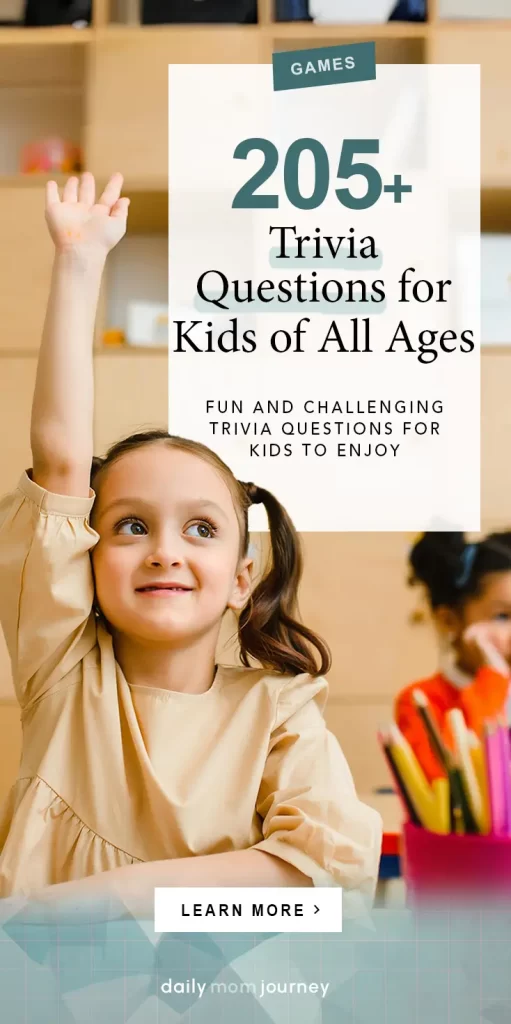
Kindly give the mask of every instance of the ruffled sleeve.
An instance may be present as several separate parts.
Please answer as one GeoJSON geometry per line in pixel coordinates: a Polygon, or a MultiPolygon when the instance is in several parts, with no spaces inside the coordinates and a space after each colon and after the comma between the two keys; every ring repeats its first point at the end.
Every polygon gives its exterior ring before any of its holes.
{"type": "Polygon", "coordinates": [[[45,694],[82,660],[96,642],[95,620],[92,611],[94,596],[93,579],[89,553],[99,537],[87,521],[95,497],[84,498],[51,494],[39,486],[25,473],[15,491],[0,501],[0,619],[11,660],[14,685],[19,702],[24,709],[45,694]]]}
{"type": "Polygon", "coordinates": [[[315,886],[340,886],[372,897],[376,885],[381,848],[382,824],[379,814],[358,799],[350,770],[337,740],[326,728],[322,713],[328,690],[326,679],[302,675],[286,683],[281,690],[264,773],[259,793],[257,809],[263,820],[263,840],[255,848],[284,859],[310,878],[315,886]]]}

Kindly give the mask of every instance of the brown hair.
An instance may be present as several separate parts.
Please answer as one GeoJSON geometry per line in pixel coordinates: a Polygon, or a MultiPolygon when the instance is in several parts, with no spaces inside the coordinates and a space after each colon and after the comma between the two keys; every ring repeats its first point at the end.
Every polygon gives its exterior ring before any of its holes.
{"type": "Polygon", "coordinates": [[[240,558],[247,554],[249,544],[248,509],[252,504],[263,503],[268,517],[271,546],[271,564],[256,587],[248,604],[241,612],[238,619],[238,637],[242,665],[249,668],[251,656],[264,667],[281,673],[321,675],[329,670],[331,662],[330,652],[325,642],[311,630],[297,620],[297,591],[302,574],[303,562],[299,538],[287,512],[270,492],[253,484],[239,482],[227,465],[205,445],[170,434],[162,430],[152,430],[131,435],[111,446],[103,459],[93,458],[91,474],[91,487],[95,487],[106,469],[124,455],[143,446],[159,442],[194,455],[207,462],[220,473],[231,492],[240,527],[240,558]],[[313,650],[320,657],[318,666],[313,650]]]}

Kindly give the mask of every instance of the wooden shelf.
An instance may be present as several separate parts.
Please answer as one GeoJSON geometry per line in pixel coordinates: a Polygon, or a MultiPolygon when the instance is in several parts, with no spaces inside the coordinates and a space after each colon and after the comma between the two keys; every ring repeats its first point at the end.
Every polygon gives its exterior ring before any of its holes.
{"type": "Polygon", "coordinates": [[[348,39],[372,37],[376,39],[425,38],[428,31],[427,23],[399,22],[390,22],[374,25],[367,23],[358,24],[344,23],[328,24],[309,22],[276,22],[264,28],[273,38],[301,38],[310,40],[316,37],[320,39],[348,39]]]}
{"type": "Polygon", "coordinates": [[[138,35],[146,39],[152,36],[174,36],[186,34],[191,36],[205,32],[218,35],[228,33],[236,33],[241,30],[245,33],[257,34],[264,26],[257,24],[222,23],[197,23],[177,23],[157,25],[125,25],[118,23],[112,23],[92,31],[96,39],[101,40],[124,39],[128,38],[132,40],[138,35]]]}
{"type": "Polygon", "coordinates": [[[36,173],[32,174],[20,173],[12,175],[0,175],[0,188],[44,188],[47,182],[51,180],[56,181],[59,185],[63,185],[67,179],[68,175],[57,173],[36,173]]]}
{"type": "Polygon", "coordinates": [[[96,35],[96,31],[91,28],[77,29],[67,26],[57,26],[55,27],[27,28],[21,27],[0,27],[0,46],[26,46],[83,45],[92,41],[96,35]]]}
{"type": "Polygon", "coordinates": [[[102,358],[109,357],[115,358],[120,355],[138,356],[155,355],[159,355],[168,358],[168,348],[165,346],[143,345],[137,346],[127,344],[116,346],[108,346],[99,344],[94,347],[94,356],[102,358]]]}
{"type": "Polygon", "coordinates": [[[499,188],[494,188],[483,186],[481,193],[481,228],[484,233],[511,234],[511,187],[507,189],[499,188]]]}
{"type": "MultiPolygon", "coordinates": [[[[255,25],[223,24],[206,24],[132,25],[113,24],[80,30],[67,27],[32,28],[0,28],[0,46],[27,46],[82,45],[114,39],[132,39],[138,35],[148,38],[152,35],[169,35],[198,34],[206,30],[214,34],[244,31],[255,35],[263,33],[278,38],[353,38],[363,37],[384,38],[422,38],[426,36],[429,28],[428,23],[400,22],[390,22],[378,24],[362,23],[336,23],[330,24],[291,21],[262,23],[255,25]]],[[[502,25],[511,29],[511,20],[502,25]]]]}
{"type": "Polygon", "coordinates": [[[501,19],[481,19],[465,20],[439,19],[434,26],[435,31],[441,30],[458,31],[462,32],[469,31],[483,31],[506,32],[511,32],[511,18],[503,20],[501,19]]]}
{"type": "Polygon", "coordinates": [[[465,20],[445,20],[437,19],[424,22],[405,22],[396,21],[376,24],[366,23],[339,23],[327,24],[311,22],[281,22],[263,21],[256,25],[194,23],[188,24],[137,25],[114,23],[81,29],[64,26],[34,28],[12,27],[0,27],[0,47],[18,46],[43,47],[59,45],[66,46],[93,44],[105,39],[126,38],[132,39],[138,35],[148,38],[153,35],[177,35],[201,33],[206,30],[212,34],[244,31],[255,35],[262,33],[278,38],[365,38],[369,37],[394,39],[425,38],[432,32],[452,31],[467,32],[511,32],[511,18],[502,20],[481,19],[465,20]]]}

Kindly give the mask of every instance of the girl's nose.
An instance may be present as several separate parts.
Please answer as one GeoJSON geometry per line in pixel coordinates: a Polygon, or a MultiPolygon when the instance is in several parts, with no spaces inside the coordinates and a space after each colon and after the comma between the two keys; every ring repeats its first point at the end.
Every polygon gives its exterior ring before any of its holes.
{"type": "Polygon", "coordinates": [[[183,565],[183,560],[176,556],[171,558],[159,552],[148,556],[145,560],[145,564],[149,567],[164,568],[162,569],[183,565]]]}
{"type": "Polygon", "coordinates": [[[154,546],[145,559],[145,564],[149,567],[161,568],[166,569],[172,567],[181,566],[184,562],[184,558],[178,539],[171,540],[170,538],[166,540],[162,539],[154,546]]]}

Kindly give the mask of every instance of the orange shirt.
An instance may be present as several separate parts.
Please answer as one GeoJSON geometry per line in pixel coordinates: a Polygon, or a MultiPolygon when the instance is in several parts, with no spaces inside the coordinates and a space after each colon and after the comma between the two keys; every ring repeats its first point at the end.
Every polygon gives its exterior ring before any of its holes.
{"type": "Polygon", "coordinates": [[[494,718],[504,712],[510,684],[509,679],[490,667],[482,667],[467,686],[458,687],[440,672],[428,679],[408,685],[396,698],[394,712],[395,721],[415,752],[429,780],[445,775],[431,748],[427,735],[413,699],[413,690],[420,689],[428,699],[431,711],[447,744],[452,748],[452,740],[445,716],[454,707],[462,710],[468,728],[481,738],[485,721],[494,718]]]}

